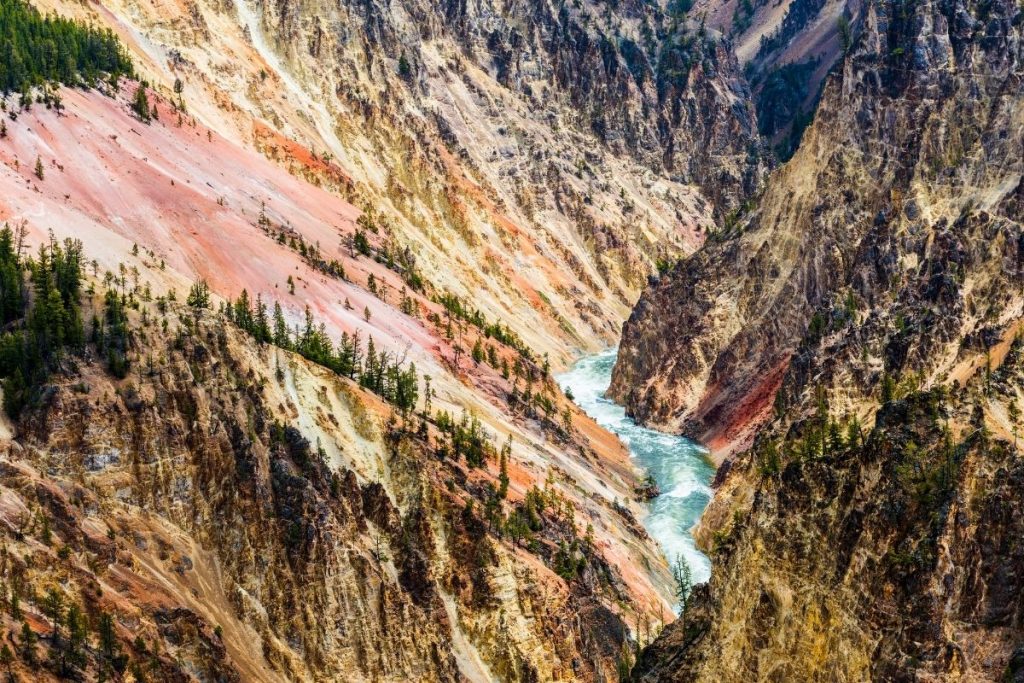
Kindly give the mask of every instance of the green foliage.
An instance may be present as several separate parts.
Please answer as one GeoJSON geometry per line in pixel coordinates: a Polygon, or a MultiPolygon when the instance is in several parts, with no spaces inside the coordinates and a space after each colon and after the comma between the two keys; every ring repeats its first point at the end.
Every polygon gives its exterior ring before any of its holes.
{"type": "Polygon", "coordinates": [[[140,82],[135,92],[131,107],[140,120],[148,123],[151,119],[152,110],[150,106],[146,92],[146,82],[140,82]]]}
{"type": "Polygon", "coordinates": [[[736,34],[742,33],[748,29],[751,25],[755,9],[752,4],[751,0],[741,0],[737,5],[734,11],[732,19],[733,32],[736,34]]]}
{"type": "Polygon", "coordinates": [[[91,85],[103,77],[129,76],[133,74],[131,61],[115,35],[109,30],[103,30],[54,15],[45,17],[24,0],[0,0],[0,79],[0,89],[5,95],[14,92],[25,92],[30,88],[49,82],[57,82],[72,86],[83,84],[91,85]]]}
{"type": "Polygon", "coordinates": [[[763,79],[759,94],[755,102],[758,116],[758,130],[764,137],[776,139],[775,153],[783,161],[790,159],[799,144],[804,130],[811,123],[818,96],[810,91],[811,79],[820,64],[814,59],[806,62],[786,64],[756,78],[763,79]]]}
{"type": "Polygon", "coordinates": [[[129,367],[128,353],[131,343],[131,336],[124,295],[120,295],[112,288],[105,293],[104,301],[103,318],[93,322],[93,340],[100,354],[106,356],[109,371],[119,379],[123,379],[127,374],[129,367]]]}
{"type": "Polygon", "coordinates": [[[209,287],[205,280],[201,279],[193,284],[186,300],[187,305],[197,310],[209,308],[210,302],[210,298],[209,287]]]}
{"type": "Polygon", "coordinates": [[[845,15],[841,15],[837,21],[837,28],[840,38],[840,43],[843,53],[848,52],[852,44],[852,33],[849,20],[845,15]]]}
{"type": "Polygon", "coordinates": [[[23,317],[26,302],[25,297],[25,291],[20,260],[16,256],[15,236],[9,226],[5,225],[0,232],[0,320],[4,326],[13,321],[23,317]]]}
{"type": "Polygon", "coordinates": [[[692,590],[692,571],[686,559],[680,554],[678,554],[672,566],[672,574],[675,587],[675,595],[681,607],[685,608],[686,602],[692,590]]]}
{"type": "Polygon", "coordinates": [[[820,340],[826,328],[826,322],[824,318],[819,312],[815,311],[811,318],[808,328],[807,335],[811,342],[815,343],[820,340]]]}
{"type": "MultiPolygon", "coordinates": [[[[472,308],[461,298],[449,292],[443,292],[432,299],[444,307],[449,317],[466,322],[480,330],[487,339],[493,339],[518,351],[521,357],[528,362],[533,362],[535,354],[519,337],[512,329],[500,322],[490,323],[479,309],[472,308]]],[[[436,319],[433,321],[440,326],[440,320],[436,319]]]]}
{"type": "Polygon", "coordinates": [[[948,497],[955,485],[966,448],[964,444],[956,445],[949,430],[943,429],[943,436],[939,445],[924,449],[911,440],[903,448],[900,462],[896,469],[897,477],[904,489],[917,504],[930,508],[937,506],[948,497]]]}
{"type": "Polygon", "coordinates": [[[258,294],[254,308],[247,292],[243,290],[237,299],[225,308],[225,313],[230,320],[261,343],[272,343],[281,348],[293,351],[313,362],[330,369],[339,375],[357,380],[361,386],[374,392],[393,405],[405,417],[414,409],[419,396],[419,382],[415,363],[406,364],[384,351],[378,352],[371,337],[364,355],[359,336],[343,333],[339,345],[335,347],[323,323],[318,323],[309,307],[305,309],[304,324],[293,333],[288,327],[280,304],[275,301],[272,319],[268,319],[266,306],[258,294]]]}
{"type": "Polygon", "coordinates": [[[353,246],[356,252],[364,256],[370,256],[371,250],[369,241],[365,232],[357,229],[353,238],[353,246]]]}
{"type": "Polygon", "coordinates": [[[670,0],[666,6],[666,10],[669,15],[670,16],[677,19],[683,19],[693,6],[693,0],[670,0]]]}
{"type": "Polygon", "coordinates": [[[755,455],[759,473],[763,477],[773,477],[781,471],[781,462],[778,444],[772,440],[768,440],[758,446],[755,451],[755,455]]]}
{"type": "Polygon", "coordinates": [[[442,411],[438,415],[436,421],[438,427],[447,438],[447,443],[439,446],[439,456],[444,457],[451,457],[456,460],[465,456],[467,464],[473,467],[479,467],[494,454],[494,447],[488,440],[478,417],[464,412],[457,423],[446,412],[442,411]]]}
{"type": "Polygon", "coordinates": [[[628,683],[631,678],[631,673],[634,663],[634,654],[628,643],[623,643],[622,650],[617,661],[617,672],[620,683],[628,683]]]}
{"type": "Polygon", "coordinates": [[[82,242],[68,239],[62,244],[54,242],[40,246],[37,259],[23,261],[15,249],[13,233],[7,225],[0,232],[0,306],[9,331],[0,336],[0,375],[4,380],[4,409],[14,418],[35,396],[66,350],[79,351],[85,341],[79,306],[82,254],[82,242]],[[26,297],[23,272],[28,269],[32,295],[26,297]]]}
{"type": "Polygon", "coordinates": [[[508,490],[510,481],[508,471],[508,463],[511,456],[512,448],[512,436],[510,432],[507,443],[501,448],[499,463],[499,487],[497,493],[499,498],[503,499],[507,497],[508,490]]]}
{"type": "Polygon", "coordinates": [[[891,401],[895,398],[896,387],[896,383],[893,377],[889,374],[885,373],[882,378],[881,391],[881,402],[883,405],[891,401]]]}
{"type": "Polygon", "coordinates": [[[22,659],[30,666],[35,666],[37,659],[36,643],[38,639],[35,633],[26,621],[23,621],[19,641],[22,659]]]}
{"type": "Polygon", "coordinates": [[[569,544],[564,541],[560,542],[559,547],[553,559],[553,569],[560,577],[567,581],[571,581],[577,577],[582,571],[586,563],[586,556],[579,553],[579,540],[573,539],[569,544]]]}

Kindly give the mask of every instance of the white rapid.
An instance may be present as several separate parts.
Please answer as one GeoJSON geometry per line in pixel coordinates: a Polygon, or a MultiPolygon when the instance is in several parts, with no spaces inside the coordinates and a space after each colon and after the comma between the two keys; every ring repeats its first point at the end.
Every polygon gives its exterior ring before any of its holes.
{"type": "Polygon", "coordinates": [[[619,436],[637,463],[654,477],[662,494],[650,502],[647,515],[643,521],[645,528],[659,544],[671,564],[681,557],[690,565],[694,583],[705,581],[710,577],[710,560],[696,548],[690,530],[695,525],[711,498],[710,482],[715,470],[706,457],[706,450],[691,440],[641,427],[625,414],[623,407],[605,398],[617,350],[611,349],[581,359],[571,370],[557,377],[560,384],[571,391],[577,404],[601,425],[619,436]]]}

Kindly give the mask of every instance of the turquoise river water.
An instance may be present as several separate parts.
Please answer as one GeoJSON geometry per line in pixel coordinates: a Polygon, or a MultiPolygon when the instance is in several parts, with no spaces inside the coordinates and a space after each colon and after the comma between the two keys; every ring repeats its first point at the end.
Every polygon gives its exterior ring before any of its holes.
{"type": "Polygon", "coordinates": [[[662,494],[650,501],[643,525],[660,546],[671,564],[681,555],[690,566],[694,582],[706,581],[710,575],[710,563],[707,557],[696,548],[690,530],[695,525],[711,498],[710,483],[715,470],[706,457],[706,450],[691,440],[641,427],[626,415],[623,407],[605,398],[616,356],[616,348],[580,359],[571,370],[557,377],[560,385],[570,389],[577,404],[601,425],[616,434],[629,450],[635,462],[653,476],[662,494]]]}

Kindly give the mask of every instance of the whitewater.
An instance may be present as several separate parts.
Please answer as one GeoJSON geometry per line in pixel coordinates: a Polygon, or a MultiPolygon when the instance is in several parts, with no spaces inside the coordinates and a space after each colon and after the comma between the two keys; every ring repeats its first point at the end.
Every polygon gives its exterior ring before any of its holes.
{"type": "Polygon", "coordinates": [[[602,426],[616,434],[628,449],[635,463],[652,475],[662,493],[647,505],[647,513],[642,521],[648,532],[659,544],[670,564],[682,557],[690,567],[694,582],[706,581],[710,576],[710,561],[696,546],[691,531],[711,499],[710,481],[715,473],[704,448],[689,439],[644,428],[625,415],[624,408],[605,397],[618,350],[614,348],[580,359],[571,370],[556,377],[560,384],[571,391],[576,403],[602,426]]]}

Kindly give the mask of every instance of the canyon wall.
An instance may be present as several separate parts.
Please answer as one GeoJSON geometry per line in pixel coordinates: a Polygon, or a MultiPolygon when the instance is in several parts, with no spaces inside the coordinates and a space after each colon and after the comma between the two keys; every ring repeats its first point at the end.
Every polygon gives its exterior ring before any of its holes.
{"type": "MultiPolygon", "coordinates": [[[[146,120],[132,110],[140,86],[128,82],[89,90],[61,89],[47,101],[19,107],[11,97],[0,148],[1,219],[35,260],[69,239],[83,245],[81,322],[85,345],[57,357],[45,376],[3,385],[27,398],[17,420],[3,420],[2,455],[4,627],[16,656],[11,669],[25,680],[119,674],[162,680],[377,680],[606,679],[614,676],[636,639],[644,640],[671,616],[670,571],[658,547],[637,522],[639,475],[619,443],[572,404],[553,381],[544,359],[509,326],[421,281],[416,259],[328,186],[328,177],[344,183],[340,167],[294,148],[291,168],[216,133],[150,89],[146,120]],[[360,339],[359,355],[412,372],[419,399],[402,409],[380,392],[330,367],[346,340],[360,339]],[[285,337],[320,339],[332,356],[321,363],[245,333],[236,314],[243,291],[250,305],[278,306],[285,337]],[[90,629],[72,664],[61,662],[71,626],[56,626],[46,602],[52,594],[90,629]],[[104,342],[113,300],[127,312],[123,366],[114,371],[104,342]],[[184,303],[200,282],[208,287],[209,307],[184,303]]],[[[13,334],[31,322],[14,320],[3,333],[9,352],[13,334]]]]}
{"type": "Polygon", "coordinates": [[[180,80],[186,111],[233,142],[256,149],[312,181],[339,192],[416,254],[424,277],[439,288],[473,298],[488,315],[505,319],[534,347],[550,352],[555,367],[564,368],[580,348],[595,350],[616,340],[618,328],[658,260],[669,262],[699,246],[716,215],[724,215],[755,191],[769,163],[759,143],[753,107],[729,44],[691,21],[671,17],[657,5],[630,3],[614,8],[598,3],[358,4],[220,2],[156,3],[115,0],[96,6],[45,0],[43,7],[114,28],[136,58],[140,75],[173,101],[172,85],[180,80]],[[342,175],[321,172],[321,163],[333,165],[342,175]]]}
{"type": "Polygon", "coordinates": [[[1020,680],[1024,675],[1021,588],[1021,455],[1017,441],[1022,393],[1020,364],[1022,129],[1020,7],[1015,3],[958,2],[886,2],[867,5],[858,40],[827,84],[816,116],[793,159],[773,173],[750,211],[645,291],[626,326],[611,389],[639,419],[706,440],[720,463],[715,496],[696,534],[713,559],[712,580],[694,592],[682,617],[643,655],[633,675],[638,680],[1020,680]]]}

